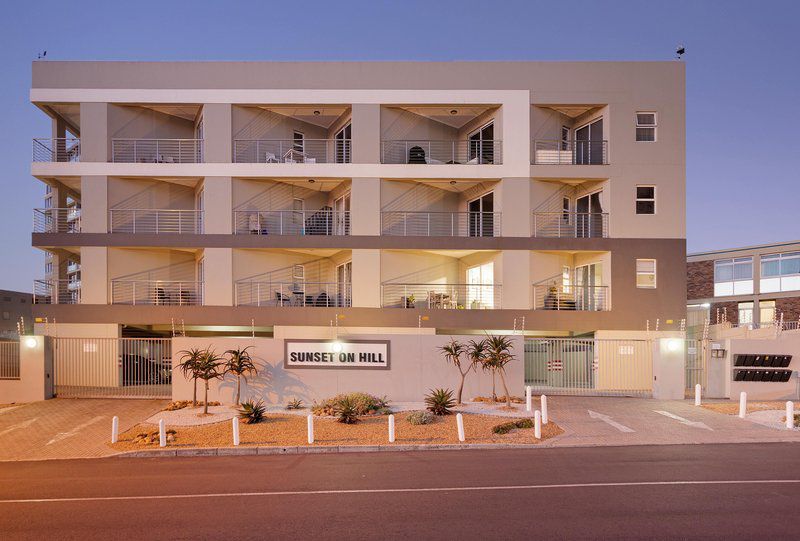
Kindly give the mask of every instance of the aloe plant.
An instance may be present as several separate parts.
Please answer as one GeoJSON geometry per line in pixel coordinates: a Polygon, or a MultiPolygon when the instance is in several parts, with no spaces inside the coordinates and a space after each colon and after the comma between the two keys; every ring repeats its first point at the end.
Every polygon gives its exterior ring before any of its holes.
{"type": "Polygon", "coordinates": [[[195,348],[194,348],[177,352],[180,357],[180,362],[178,366],[184,376],[193,380],[193,393],[192,406],[197,407],[197,381],[196,368],[201,358],[205,355],[205,351],[195,348]]]}
{"type": "Polygon", "coordinates": [[[204,388],[205,392],[204,399],[204,414],[208,414],[208,399],[209,381],[213,379],[218,379],[224,376],[224,358],[218,355],[212,350],[206,350],[195,366],[194,372],[196,378],[204,381],[204,388]]]}
{"type": "Polygon", "coordinates": [[[246,374],[257,374],[257,370],[248,351],[252,346],[241,349],[232,349],[225,352],[229,357],[225,364],[224,370],[224,374],[232,374],[236,376],[237,382],[235,401],[237,407],[240,403],[241,379],[247,380],[246,374]]]}
{"type": "Polygon", "coordinates": [[[244,420],[245,424],[253,424],[261,422],[263,419],[266,408],[261,399],[255,402],[251,400],[248,400],[243,403],[239,409],[239,418],[244,420]]]}
{"type": "Polygon", "coordinates": [[[486,353],[483,358],[482,363],[484,370],[491,370],[493,374],[497,373],[500,377],[505,394],[507,408],[511,408],[511,397],[506,384],[505,375],[505,368],[506,364],[515,358],[511,351],[513,344],[512,340],[506,336],[489,336],[485,340],[486,353]]]}
{"type": "Polygon", "coordinates": [[[439,416],[448,415],[452,413],[452,409],[455,405],[455,401],[453,399],[453,393],[451,389],[432,389],[425,398],[425,402],[428,411],[439,416]]]}
{"type": "Polygon", "coordinates": [[[477,363],[477,359],[470,355],[470,350],[468,346],[451,338],[449,343],[439,348],[444,356],[446,361],[455,365],[459,372],[461,377],[458,389],[456,395],[456,404],[461,405],[464,384],[466,376],[470,370],[474,371],[477,363]],[[466,360],[461,358],[466,356],[466,360]]]}

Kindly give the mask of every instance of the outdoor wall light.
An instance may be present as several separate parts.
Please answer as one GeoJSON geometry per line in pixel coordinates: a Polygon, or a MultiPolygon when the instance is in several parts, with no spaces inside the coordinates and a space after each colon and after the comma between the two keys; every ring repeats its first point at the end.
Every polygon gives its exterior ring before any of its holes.
{"type": "Polygon", "coordinates": [[[702,308],[710,308],[710,303],[703,303],[699,306],[702,308]]]}
{"type": "Polygon", "coordinates": [[[669,339],[667,342],[667,349],[672,352],[678,351],[680,347],[680,342],[676,339],[669,339]]]}
{"type": "Polygon", "coordinates": [[[36,338],[32,337],[29,337],[25,339],[25,343],[26,347],[30,348],[34,348],[37,346],[38,342],[36,338]]]}
{"type": "Polygon", "coordinates": [[[341,343],[342,342],[337,341],[332,344],[332,349],[334,353],[338,353],[342,352],[343,347],[341,343]]]}
{"type": "Polygon", "coordinates": [[[450,110],[450,113],[451,115],[455,115],[459,112],[455,109],[451,109],[453,110],[450,110]]]}
{"type": "Polygon", "coordinates": [[[319,110],[314,110],[313,113],[315,116],[319,116],[321,114],[319,110]]]}

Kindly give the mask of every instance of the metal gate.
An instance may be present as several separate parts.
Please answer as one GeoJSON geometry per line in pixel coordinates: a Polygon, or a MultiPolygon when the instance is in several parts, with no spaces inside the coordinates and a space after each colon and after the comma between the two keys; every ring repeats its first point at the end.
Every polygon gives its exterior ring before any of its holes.
{"type": "Polygon", "coordinates": [[[535,393],[604,396],[634,396],[647,397],[652,396],[653,366],[652,361],[652,342],[648,340],[622,340],[556,338],[552,339],[531,339],[525,341],[525,375],[526,385],[530,385],[535,393]]]}
{"type": "Polygon", "coordinates": [[[56,396],[76,398],[171,398],[172,350],[171,338],[54,338],[54,375],[56,396]]]}
{"type": "Polygon", "coordinates": [[[693,339],[686,339],[685,350],[685,382],[686,390],[693,392],[696,384],[700,383],[704,391],[707,385],[707,372],[706,368],[707,360],[707,340],[693,339]]]}

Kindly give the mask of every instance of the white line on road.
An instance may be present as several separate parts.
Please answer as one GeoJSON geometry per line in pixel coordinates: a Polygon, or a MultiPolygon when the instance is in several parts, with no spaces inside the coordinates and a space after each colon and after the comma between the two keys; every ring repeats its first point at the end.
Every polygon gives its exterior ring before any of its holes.
{"type": "Polygon", "coordinates": [[[598,419],[606,423],[615,428],[621,432],[627,433],[631,433],[635,432],[635,430],[613,420],[610,416],[589,410],[587,410],[590,417],[594,419],[598,419]]]}
{"type": "Polygon", "coordinates": [[[671,418],[676,420],[685,425],[708,430],[713,432],[713,429],[704,423],[697,421],[691,421],[682,417],[666,411],[654,410],[654,412],[671,418]]]}
{"type": "Polygon", "coordinates": [[[480,486],[468,487],[439,487],[372,489],[355,489],[300,491],[284,491],[229,493],[183,494],[124,496],[110,496],[59,498],[25,499],[0,499],[0,503],[47,503],[70,502],[184,499],[215,498],[232,497],[332,495],[397,493],[458,492],[551,489],[590,488],[618,487],[719,485],[800,484],[800,479],[767,479],[762,480],[655,481],[587,483],[539,485],[480,486]]]}
{"type": "Polygon", "coordinates": [[[49,445],[75,435],[81,430],[103,419],[103,416],[98,416],[76,427],[68,432],[63,432],[59,433],[45,445],[49,445]]]}
{"type": "Polygon", "coordinates": [[[11,426],[8,428],[0,432],[0,437],[15,430],[29,427],[34,422],[39,418],[33,418],[11,426]]]}

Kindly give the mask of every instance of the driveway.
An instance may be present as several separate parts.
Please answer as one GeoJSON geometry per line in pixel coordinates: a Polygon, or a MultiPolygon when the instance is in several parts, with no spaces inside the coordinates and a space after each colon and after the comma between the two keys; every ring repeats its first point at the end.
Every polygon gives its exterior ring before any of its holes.
{"type": "Polygon", "coordinates": [[[0,407],[0,461],[17,460],[36,460],[60,458],[84,458],[108,456],[115,453],[105,444],[110,440],[112,417],[116,415],[120,420],[120,433],[157,412],[170,402],[163,400],[74,399],[54,399],[27,404],[0,407]]]}

